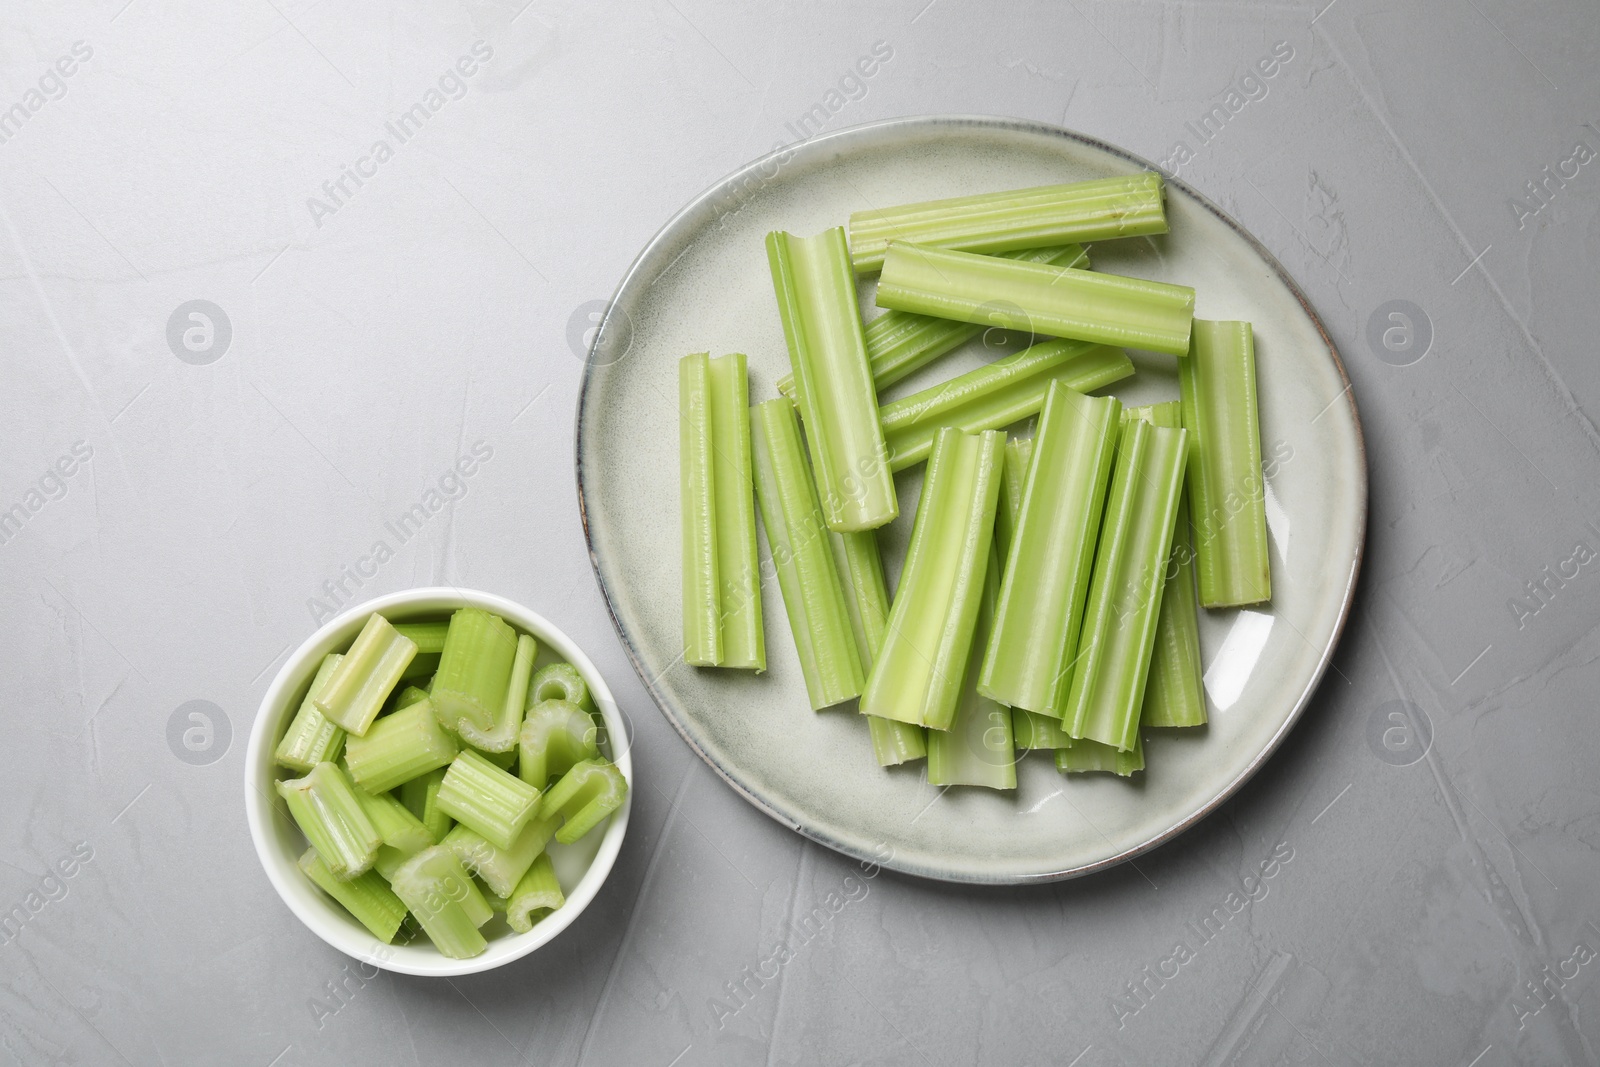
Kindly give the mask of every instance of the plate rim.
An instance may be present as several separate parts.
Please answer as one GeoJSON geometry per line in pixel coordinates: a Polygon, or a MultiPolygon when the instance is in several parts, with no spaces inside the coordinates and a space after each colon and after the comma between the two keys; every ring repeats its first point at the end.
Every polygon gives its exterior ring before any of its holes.
{"type": "Polygon", "coordinates": [[[579,513],[590,563],[613,627],[633,669],[658,710],[695,754],[753,807],[802,836],[871,868],[884,868],[935,881],[964,885],[1029,885],[1066,881],[1111,869],[1172,841],[1211,815],[1260,771],[1300,720],[1324,678],[1349,620],[1365,555],[1370,509],[1370,484],[1365,439],[1352,385],[1336,345],[1303,291],[1273,253],[1246,228],[1197,189],[1140,156],[1121,147],[1058,125],[1012,117],[969,114],[924,114],[864,122],[779,147],[724,175],[692,198],[656,231],[623,273],[584,355],[574,428],[574,461],[579,513]],[[727,190],[778,161],[779,168],[800,155],[828,152],[829,146],[875,132],[937,126],[971,126],[1050,137],[1096,148],[1145,170],[1157,172],[1242,238],[1271,270],[1292,295],[1326,347],[1345,389],[1340,395],[1348,407],[1355,436],[1359,496],[1358,535],[1339,613],[1314,669],[1283,723],[1248,764],[1199,808],[1144,841],[1102,859],[1055,871],[993,877],[971,876],[898,861],[896,855],[871,854],[789,817],[742,783],[695,740],[648,673],[622,621],[602,570],[589,519],[584,467],[584,426],[596,366],[594,356],[621,296],[684,224],[727,190]]]}

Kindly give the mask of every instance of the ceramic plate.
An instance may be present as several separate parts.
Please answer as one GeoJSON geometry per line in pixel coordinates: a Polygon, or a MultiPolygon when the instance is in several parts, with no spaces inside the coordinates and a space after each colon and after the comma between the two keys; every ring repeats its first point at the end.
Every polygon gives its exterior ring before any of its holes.
{"type": "MultiPolygon", "coordinates": [[[[811,711],[771,566],[762,592],[769,666],[765,674],[692,668],[681,661],[677,360],[691,351],[748,353],[752,400],[771,398],[788,362],[762,241],[770,229],[809,234],[840,224],[860,208],[1138,172],[1151,165],[1123,151],[1054,127],[990,118],[941,117],[896,120],[841,130],[754,162],[705,192],[666,224],[625,275],[591,348],[579,403],[576,450],[579,497],[593,564],[621,640],[662,713],[711,767],[760,810],[831,849],[909,873],[956,882],[1017,883],[1065,878],[1107,867],[1167,841],[1211,812],[1265,762],[1299,716],[1328,664],[1347,614],[1363,548],[1367,500],[1363,444],[1349,383],[1326,332],[1280,264],[1238,224],[1181,182],[1168,182],[1169,235],[1102,243],[1090,249],[1096,269],[1195,286],[1200,318],[1250,320],[1255,331],[1274,596],[1270,608],[1203,613],[1201,637],[1211,724],[1195,731],[1154,731],[1146,740],[1147,772],[1131,781],[1101,774],[1061,776],[1046,753],[1023,758],[1015,793],[929,787],[921,763],[885,771],[877,766],[854,703],[820,713],[811,711]]],[[[1132,353],[1140,374],[1109,390],[1131,404],[1178,397],[1171,357],[1132,353]]],[[[909,535],[921,473],[900,476],[901,518],[880,533],[892,587],[909,535]]],[[[978,340],[886,393],[890,399],[977,365],[995,354],[978,340]]],[[[875,314],[870,280],[862,286],[863,314],[875,314]]]]}

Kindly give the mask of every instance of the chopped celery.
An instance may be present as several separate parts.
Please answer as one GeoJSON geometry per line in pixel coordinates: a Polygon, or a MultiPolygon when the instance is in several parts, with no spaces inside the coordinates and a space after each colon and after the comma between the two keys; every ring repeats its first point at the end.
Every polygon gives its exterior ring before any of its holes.
{"type": "Polygon", "coordinates": [[[509,848],[499,848],[482,836],[464,825],[457,825],[440,843],[455,853],[465,870],[479,878],[498,896],[507,897],[511,895],[519,880],[545,847],[556,828],[556,820],[536,818],[529,821],[509,848]]]}
{"type": "Polygon", "coordinates": [[[1006,561],[994,625],[985,654],[977,691],[1005,705],[1060,716],[1072,669],[1104,499],[1118,435],[1121,405],[1115,398],[1088,397],[1058,382],[1052,384],[1039,418],[1014,536],[1006,561]]]}
{"type": "Polygon", "coordinates": [[[313,702],[322,713],[349,733],[358,737],[365,734],[416,653],[417,647],[410,639],[400,634],[381,615],[373,614],[327,680],[325,687],[313,702]]]}
{"type": "Polygon", "coordinates": [[[354,793],[381,838],[383,845],[410,854],[437,843],[437,839],[428,829],[403,803],[388,792],[373,794],[355,784],[354,793]]]}
{"type": "Polygon", "coordinates": [[[827,539],[816,489],[806,459],[794,406],[788,400],[778,399],[757,404],[752,410],[753,459],[757,495],[773,561],[812,707],[818,710],[861,695],[863,671],[838,570],[827,539]]]}
{"type": "Polygon", "coordinates": [[[540,854],[528,869],[507,899],[506,920],[513,931],[526,934],[540,918],[564,904],[565,899],[548,854],[540,854]]]}
{"type": "Polygon", "coordinates": [[[386,792],[436,768],[449,764],[457,755],[458,743],[438,722],[432,699],[426,699],[412,704],[379,719],[364,737],[351,737],[347,742],[345,756],[353,779],[370,793],[386,792]]]}
{"type": "Polygon", "coordinates": [[[714,451],[709,353],[697,353],[679,360],[679,407],[682,616],[685,662],[696,665],[715,665],[721,661],[721,589],[718,565],[714,451]]]}
{"type": "Polygon", "coordinates": [[[1042,264],[1031,264],[957,251],[947,251],[897,241],[891,242],[876,295],[877,304],[883,307],[966,321],[988,323],[998,307],[1038,334],[1186,356],[1196,293],[1190,287],[1042,264]]]}
{"type": "Polygon", "coordinates": [[[830,530],[847,531],[877,528],[895,519],[899,509],[878,417],[876,398],[843,228],[838,226],[808,239],[777,231],[767,235],[768,257],[825,521],[830,530]]]}
{"type": "Polygon", "coordinates": [[[960,197],[854,212],[849,219],[849,247],[855,271],[866,274],[881,268],[889,241],[912,241],[936,247],[991,254],[1074,241],[1085,242],[1167,232],[1162,178],[1156,172],[960,197]]]}
{"type": "Polygon", "coordinates": [[[481,609],[467,607],[458,610],[452,615],[441,661],[430,690],[434,710],[442,724],[453,732],[460,733],[464,722],[484,731],[492,730],[497,714],[502,710],[517,650],[517,632],[502,619],[481,609]]]}
{"type": "Polygon", "coordinates": [[[401,710],[423,700],[429,699],[429,695],[426,690],[415,686],[406,686],[397,696],[394,710],[401,710]]]}
{"type": "Polygon", "coordinates": [[[1207,608],[1246,606],[1270,600],[1271,590],[1252,327],[1248,322],[1195,320],[1191,358],[1179,361],[1183,424],[1192,436],[1188,483],[1196,553],[1199,602],[1207,608]]]}
{"type": "Polygon", "coordinates": [[[481,729],[469,718],[460,719],[460,739],[491,756],[492,762],[508,767],[512,761],[523,719],[525,699],[532,675],[534,659],[537,653],[537,640],[530,635],[519,634],[507,689],[490,729],[481,729]],[[492,758],[496,754],[504,760],[492,758]]]}
{"type": "Polygon", "coordinates": [[[399,787],[402,801],[423,823],[437,840],[442,840],[455,821],[437,807],[437,793],[447,769],[442,766],[404,783],[399,787]]]}
{"type": "Polygon", "coordinates": [[[441,658],[439,653],[425,653],[419,652],[408,665],[400,677],[402,682],[415,682],[426,685],[436,672],[441,658]]]}
{"type": "Polygon", "coordinates": [[[996,541],[1002,565],[1008,553],[1020,511],[1028,464],[1033,452],[1033,438],[1016,437],[1008,439],[1005,451],[1001,485],[1001,496],[997,510],[996,541]]]}
{"type": "Polygon", "coordinates": [[[488,945],[478,929],[493,916],[492,909],[453,852],[441,846],[433,846],[413,856],[396,870],[392,882],[394,892],[417,919],[440,953],[449,958],[468,958],[482,953],[488,945]]]}
{"type": "Polygon", "coordinates": [[[429,621],[424,622],[394,623],[396,631],[411,640],[417,647],[418,654],[442,654],[448,630],[448,621],[429,621]]]}
{"type": "Polygon", "coordinates": [[[868,677],[859,705],[861,712],[942,730],[949,729],[960,697],[990,559],[1004,434],[996,430],[974,435],[946,427],[937,436],[920,496],[908,552],[891,612],[888,635],[868,677]]]}
{"type": "MultiPolygon", "coordinates": [[[[421,849],[405,849],[385,844],[378,848],[372,870],[382,877],[386,882],[392,880],[395,871],[421,849]]],[[[434,841],[423,847],[430,847],[438,841],[434,841]]]]}
{"type": "Polygon", "coordinates": [[[880,412],[892,469],[896,472],[926,460],[938,430],[949,426],[971,433],[1006,427],[1039,412],[1051,382],[1059,381],[1083,393],[1132,376],[1133,364],[1120,349],[1071,340],[1054,340],[1040,343],[928,389],[883,406],[880,412]]]}
{"type": "Polygon", "coordinates": [[[323,762],[316,765],[302,778],[277,782],[277,789],[303,834],[337,879],[348,880],[371,868],[382,839],[362,806],[350,781],[335,763],[323,762]]]}
{"type": "Polygon", "coordinates": [[[510,848],[538,806],[539,790],[490,762],[481,754],[469,749],[461,752],[450,765],[439,787],[437,802],[441,810],[501,848],[510,848]]]}
{"type": "Polygon", "coordinates": [[[370,870],[352,879],[342,880],[336,877],[313,848],[308,848],[298,859],[299,867],[313,883],[331,896],[376,937],[385,943],[391,943],[407,913],[407,908],[394,893],[384,878],[370,870]]]}
{"type": "Polygon", "coordinates": [[[520,758],[518,769],[521,780],[542,791],[579,761],[598,757],[597,730],[593,719],[575,704],[565,700],[543,700],[529,709],[520,734],[520,758]]]}
{"type": "Polygon", "coordinates": [[[1055,751],[1055,760],[1058,771],[1065,773],[1098,772],[1111,772],[1123,777],[1129,777],[1145,767],[1142,739],[1136,733],[1133,748],[1128,752],[1090,740],[1074,740],[1069,747],[1058,747],[1055,751]]]}
{"type": "Polygon", "coordinates": [[[976,683],[998,593],[999,571],[998,548],[991,543],[989,564],[985,571],[981,610],[969,652],[958,704],[949,729],[929,731],[927,742],[927,783],[942,786],[962,785],[1015,790],[1017,783],[1011,710],[976,692],[976,683]]]}
{"type": "Polygon", "coordinates": [[[1065,731],[1059,719],[1051,715],[1045,715],[1019,708],[1014,708],[1012,714],[1015,747],[1020,750],[1057,749],[1069,747],[1075,743],[1065,731]]]}
{"type": "Polygon", "coordinates": [[[549,820],[560,814],[564,822],[555,835],[558,843],[569,844],[580,839],[621,806],[627,794],[627,782],[615,766],[605,760],[589,759],[576,764],[544,795],[539,807],[539,818],[549,820]]]}
{"type": "Polygon", "coordinates": [[[337,760],[345,742],[346,731],[328,718],[316,707],[315,698],[321,694],[330,676],[342,658],[339,654],[329,654],[323,659],[303,701],[275,750],[275,759],[278,764],[304,773],[320,762],[337,760]]]}
{"type": "Polygon", "coordinates": [[[539,669],[534,675],[527,698],[527,707],[549,700],[564,700],[587,711],[595,710],[588,688],[580,673],[572,664],[565,662],[556,662],[539,669]]]}
{"type": "Polygon", "coordinates": [[[1124,421],[1085,607],[1070,691],[1062,716],[1065,729],[1073,738],[1097,741],[1124,751],[1132,750],[1138,738],[1140,715],[1180,496],[1188,445],[1186,430],[1161,428],[1138,418],[1124,421]]]}

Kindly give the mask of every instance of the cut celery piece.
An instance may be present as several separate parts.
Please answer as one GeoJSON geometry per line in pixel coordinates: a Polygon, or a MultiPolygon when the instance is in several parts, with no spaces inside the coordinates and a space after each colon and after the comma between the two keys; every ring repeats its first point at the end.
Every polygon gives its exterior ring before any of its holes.
{"type": "Polygon", "coordinates": [[[826,526],[842,532],[880,527],[898,515],[898,503],[879,424],[876,398],[843,227],[836,227],[808,239],[777,231],[767,235],[768,257],[826,526]]]}
{"type": "Polygon", "coordinates": [[[352,737],[347,740],[345,757],[352,777],[362,788],[374,793],[386,792],[432,770],[449,764],[455,757],[459,747],[455,738],[437,722],[432,699],[417,702],[377,720],[364,737],[352,737]]]}
{"type": "Polygon", "coordinates": [[[997,547],[991,543],[989,563],[985,572],[980,614],[969,650],[957,708],[948,730],[930,730],[927,740],[927,782],[932,785],[947,786],[960,785],[1005,790],[1017,787],[1012,716],[1011,710],[976,692],[976,682],[997,599],[1000,567],[997,547]]]}
{"type": "Polygon", "coordinates": [[[506,921],[512,930],[526,934],[544,915],[563,906],[565,899],[548,854],[540,854],[517,884],[506,903],[506,921]]]}
{"type": "Polygon", "coordinates": [[[417,647],[418,654],[442,654],[448,630],[448,621],[430,621],[424,622],[394,623],[396,631],[411,640],[417,647]]]}
{"type": "Polygon", "coordinates": [[[936,247],[991,254],[1068,242],[1086,242],[1167,232],[1162,178],[1153,171],[1133,175],[960,197],[854,212],[849,219],[849,246],[854,269],[860,274],[882,269],[886,249],[891,241],[912,241],[936,247]]]}
{"type": "Polygon", "coordinates": [[[1200,604],[1208,608],[1243,606],[1270,601],[1271,591],[1252,328],[1248,322],[1196,320],[1191,358],[1179,361],[1183,424],[1192,436],[1188,483],[1197,564],[1196,571],[1200,604]]]}
{"type": "Polygon", "coordinates": [[[365,734],[416,653],[416,644],[398,632],[381,615],[373,614],[329,677],[323,690],[314,700],[315,706],[328,718],[352,735],[358,736],[365,734]]]}
{"type": "Polygon", "coordinates": [[[425,686],[436,672],[441,658],[438,653],[423,653],[419,652],[412,660],[401,676],[401,681],[416,683],[425,686]]]}
{"type": "Polygon", "coordinates": [[[558,843],[569,844],[579,840],[620,807],[627,794],[627,782],[615,766],[605,760],[591,759],[577,763],[544,795],[539,807],[539,817],[547,820],[561,815],[563,823],[555,835],[558,843]]]}
{"type": "Polygon", "coordinates": [[[721,584],[718,569],[715,475],[709,353],[697,353],[679,360],[679,408],[682,617],[685,662],[696,665],[715,665],[721,662],[721,584]]]}
{"type": "Polygon", "coordinates": [[[396,870],[391,884],[395,893],[417,919],[439,952],[449,958],[469,958],[483,952],[488,944],[478,929],[494,915],[492,909],[453,852],[442,846],[433,846],[413,856],[396,870]]]}
{"type": "Polygon", "coordinates": [[[594,720],[571,701],[546,699],[530,708],[522,727],[518,771],[520,779],[541,792],[578,762],[598,757],[597,730],[594,720]]]}
{"type": "Polygon", "coordinates": [[[323,659],[304,699],[275,750],[275,759],[278,764],[303,773],[308,771],[318,763],[337,761],[345,741],[346,731],[328,718],[316,707],[315,698],[320,695],[342,656],[330,653],[323,659]]]}
{"type": "Polygon", "coordinates": [[[1009,552],[1020,511],[1028,464],[1033,452],[1033,439],[1029,437],[1008,438],[1004,455],[1000,502],[997,508],[996,543],[999,549],[999,557],[1002,565],[1009,552]]]}
{"type": "Polygon", "coordinates": [[[529,821],[509,848],[499,848],[482,836],[464,825],[457,825],[440,843],[455,853],[465,870],[482,880],[496,896],[509,897],[523,875],[542,852],[556,828],[556,819],[535,818],[529,821]]]}
{"type": "Polygon", "coordinates": [[[490,729],[481,729],[469,718],[461,718],[459,734],[462,740],[473,747],[489,754],[498,754],[503,759],[491,759],[498,765],[509,767],[515,755],[505,756],[515,750],[522,723],[526,696],[530,683],[538,647],[536,639],[526,634],[519,634],[507,689],[490,729]]]}
{"type": "Polygon", "coordinates": [[[481,754],[469,749],[461,752],[450,765],[440,785],[436,799],[440,809],[462,824],[475,831],[500,848],[510,848],[538,806],[539,790],[490,762],[481,754]]]}
{"type": "Polygon", "coordinates": [[[439,842],[425,825],[398,799],[389,792],[374,794],[354,784],[355,795],[380,837],[384,846],[399,850],[409,855],[439,842]]]}
{"type": "Polygon", "coordinates": [[[1042,264],[1031,264],[957,251],[947,251],[895,241],[890,246],[876,295],[878,306],[970,322],[989,323],[1000,308],[1021,327],[1043,335],[1186,356],[1196,294],[1190,287],[1042,264]]]}
{"type": "Polygon", "coordinates": [[[1015,748],[1019,750],[1054,749],[1069,747],[1075,742],[1065,731],[1059,719],[1050,715],[1043,715],[1020,708],[1012,709],[1012,717],[1015,748]]]}
{"type": "Polygon", "coordinates": [[[1088,739],[1130,752],[1138,739],[1140,716],[1180,497],[1188,446],[1186,430],[1161,428],[1139,418],[1124,421],[1085,607],[1070,691],[1062,716],[1064,727],[1074,739],[1088,739]]]}
{"type": "Polygon", "coordinates": [[[457,610],[452,616],[441,661],[430,690],[433,708],[441,723],[452,732],[460,733],[464,722],[483,731],[492,730],[496,717],[503,707],[517,650],[517,632],[501,618],[483,610],[469,607],[457,610]]]}
{"type": "Polygon", "coordinates": [[[415,686],[406,686],[397,696],[394,710],[401,710],[423,700],[429,699],[429,695],[426,690],[415,686]]]}
{"type": "Polygon", "coordinates": [[[1089,397],[1059,383],[1052,384],[1040,415],[1013,540],[1007,558],[996,615],[980,674],[979,692],[1005,705],[1060,717],[1071,674],[1105,495],[1118,435],[1121,405],[1115,398],[1089,397]]]}
{"type": "Polygon", "coordinates": [[[752,410],[753,459],[757,497],[786,612],[812,707],[818,710],[860,695],[864,679],[861,660],[850,622],[848,605],[823,523],[821,509],[801,439],[794,406],[788,400],[778,399],[757,404],[752,410]]]}
{"type": "Polygon", "coordinates": [[[391,943],[407,913],[407,907],[394,893],[384,878],[370,870],[352,879],[342,880],[336,877],[313,848],[308,848],[298,859],[298,866],[312,882],[331,896],[371,933],[384,943],[391,943]]]}
{"type": "Polygon", "coordinates": [[[1123,777],[1130,777],[1133,773],[1144,770],[1145,765],[1142,740],[1136,733],[1133,748],[1128,752],[1090,740],[1074,740],[1069,747],[1060,747],[1055,750],[1056,767],[1061,773],[1111,772],[1123,777]]]}
{"type": "Polygon", "coordinates": [[[410,850],[382,844],[377,851],[372,870],[387,882],[392,879],[396,870],[421,849],[410,850]]]}
{"type": "Polygon", "coordinates": [[[869,674],[859,707],[863,713],[944,730],[949,728],[960,698],[990,560],[1004,434],[996,430],[974,435],[947,428],[937,436],[920,497],[908,552],[892,608],[887,638],[869,674]]]}
{"type": "Polygon", "coordinates": [[[880,412],[892,469],[897,472],[927,459],[938,430],[949,426],[971,433],[1006,427],[1039,412],[1051,382],[1059,381],[1083,393],[1132,376],[1134,369],[1130,359],[1119,349],[1072,340],[1053,340],[1038,344],[883,407],[880,412]]]}
{"type": "Polygon", "coordinates": [[[350,781],[335,763],[323,762],[316,765],[302,778],[277,782],[277,790],[286,803],[290,814],[310,844],[322,858],[336,879],[348,880],[370,869],[382,840],[362,806],[350,781]]]}
{"type": "Polygon", "coordinates": [[[436,840],[442,840],[454,823],[453,819],[439,809],[437,803],[437,793],[447,769],[442,766],[401,784],[399,788],[401,798],[411,812],[420,819],[436,840]]]}
{"type": "Polygon", "coordinates": [[[593,712],[595,708],[588,688],[579,671],[572,664],[565,662],[556,662],[539,669],[534,675],[527,698],[527,707],[549,700],[564,700],[586,711],[593,712]]]}

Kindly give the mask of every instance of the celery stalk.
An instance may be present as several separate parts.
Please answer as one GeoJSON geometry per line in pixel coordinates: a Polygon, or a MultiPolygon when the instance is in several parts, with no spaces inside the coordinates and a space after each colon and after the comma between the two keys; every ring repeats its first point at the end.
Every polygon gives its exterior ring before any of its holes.
{"type": "Polygon", "coordinates": [[[306,838],[337,879],[349,880],[371,868],[382,839],[363,808],[350,781],[335,763],[323,762],[316,765],[302,778],[277,782],[277,790],[286,803],[290,814],[306,838]]]}
{"type": "Polygon", "coordinates": [[[418,654],[440,654],[443,650],[448,630],[448,621],[431,621],[427,622],[394,623],[396,631],[411,640],[417,647],[418,654]]]}
{"type": "Polygon", "coordinates": [[[1039,334],[1178,355],[1188,354],[1195,295],[1190,287],[1042,264],[1024,263],[958,251],[947,251],[896,241],[890,245],[875,300],[882,307],[971,322],[989,323],[999,307],[1039,334]]]}
{"type": "Polygon", "coordinates": [[[328,679],[342,658],[339,654],[329,654],[323,659],[304,699],[275,750],[275,759],[278,764],[304,773],[320,762],[337,760],[345,743],[346,731],[328,718],[316,707],[315,699],[323,693],[328,679]]]}
{"type": "Polygon", "coordinates": [[[441,658],[439,653],[428,653],[418,652],[401,676],[401,681],[427,685],[432,677],[436,672],[441,658]]]}
{"type": "Polygon", "coordinates": [[[357,785],[353,785],[353,790],[363,810],[371,821],[385,846],[399,850],[409,855],[438,842],[431,832],[401,801],[388,792],[373,794],[357,785]]]}
{"type": "Polygon", "coordinates": [[[362,788],[374,793],[386,792],[432,770],[449,764],[457,755],[458,743],[439,723],[431,700],[421,700],[376,721],[365,737],[352,737],[347,741],[345,757],[352,777],[362,788]]]}
{"type": "Polygon", "coordinates": [[[510,897],[518,882],[545,847],[556,828],[556,820],[535,818],[529,821],[509,848],[499,848],[482,836],[464,825],[457,825],[440,843],[455,854],[465,870],[482,880],[496,896],[510,897]]]}
{"type": "Polygon", "coordinates": [[[978,692],[1008,706],[1059,716],[1064,705],[1077,645],[1103,504],[1118,435],[1121,405],[1115,398],[1088,397],[1058,382],[1052,384],[1039,419],[1012,545],[1007,556],[996,616],[980,675],[978,692]]]}
{"type": "Polygon", "coordinates": [[[564,700],[590,713],[595,710],[587,685],[578,671],[572,664],[565,662],[556,662],[539,669],[534,675],[527,699],[527,707],[531,709],[536,704],[549,700],[564,700]]]}
{"type": "Polygon", "coordinates": [[[529,709],[520,737],[519,778],[541,792],[574,765],[583,760],[598,757],[597,730],[593,719],[575,704],[565,700],[544,700],[529,709]]]}
{"type": "Polygon", "coordinates": [[[721,586],[718,563],[713,425],[709,353],[694,353],[679,360],[681,558],[684,661],[696,665],[717,665],[722,659],[721,586]]]}
{"type": "Polygon", "coordinates": [[[1126,751],[1090,740],[1074,740],[1069,747],[1058,747],[1055,751],[1055,760],[1058,771],[1065,773],[1100,772],[1110,772],[1126,778],[1145,768],[1142,739],[1136,732],[1133,749],[1126,751]]]}
{"type": "Polygon", "coordinates": [[[365,734],[416,653],[417,647],[410,639],[397,632],[381,615],[373,614],[328,678],[324,689],[313,701],[318,710],[349,733],[358,737],[365,734]]]}
{"type": "Polygon", "coordinates": [[[757,496],[786,611],[812,707],[819,710],[860,695],[863,682],[863,671],[839,574],[826,535],[816,489],[806,460],[794,407],[788,400],[778,399],[757,404],[752,410],[753,459],[757,496]]]}
{"type": "Polygon", "coordinates": [[[423,700],[429,699],[429,695],[426,690],[415,686],[407,686],[397,695],[394,710],[401,710],[423,700]]]}
{"type": "Polygon", "coordinates": [[[877,405],[843,228],[837,227],[810,238],[799,238],[779,230],[767,235],[768,257],[826,525],[840,532],[876,528],[894,520],[899,508],[878,419],[877,405]]]}
{"type": "Polygon", "coordinates": [[[502,710],[517,651],[517,632],[501,618],[483,610],[471,607],[459,609],[452,615],[440,664],[430,690],[433,708],[441,723],[453,732],[460,733],[462,724],[469,723],[483,731],[491,731],[497,714],[502,710]]]}
{"type": "Polygon", "coordinates": [[[439,787],[437,802],[441,810],[501,848],[510,848],[538,806],[539,790],[490,762],[482,755],[469,749],[461,752],[450,765],[439,787]]]}
{"type": "Polygon", "coordinates": [[[1196,573],[1201,606],[1213,608],[1252,605],[1270,600],[1271,590],[1252,328],[1248,322],[1196,320],[1190,358],[1179,362],[1183,425],[1191,434],[1193,455],[1188,478],[1197,561],[1196,573]]]}
{"type": "Polygon", "coordinates": [[[951,426],[970,433],[1003,428],[1039,412],[1051,382],[1059,381],[1083,393],[1131,376],[1135,369],[1125,353],[1116,348],[1068,340],[1053,340],[1038,344],[882,407],[880,413],[892,469],[896,472],[926,460],[938,430],[951,426]]]}
{"type": "Polygon", "coordinates": [[[997,546],[991,544],[989,564],[986,568],[979,619],[969,651],[958,704],[949,729],[929,731],[927,742],[928,753],[927,776],[928,784],[944,786],[961,785],[1014,790],[1017,784],[1011,710],[976,692],[976,683],[998,593],[1000,563],[997,546]]]}
{"type": "Polygon", "coordinates": [[[559,814],[564,822],[555,835],[558,843],[569,844],[579,840],[620,807],[627,794],[627,783],[619,770],[609,762],[598,759],[588,759],[573,765],[541,799],[538,815],[542,819],[552,819],[559,814]]]}
{"type": "Polygon", "coordinates": [[[494,913],[453,852],[441,846],[433,846],[410,858],[396,870],[392,883],[394,892],[416,918],[441,954],[450,958],[468,958],[482,953],[488,946],[479,929],[494,913]]]}
{"type": "Polygon", "coordinates": [[[1054,749],[1069,747],[1075,743],[1063,728],[1060,720],[1055,717],[1017,708],[1012,710],[1012,717],[1015,747],[1019,750],[1054,749]]]}
{"type": "Polygon", "coordinates": [[[402,801],[423,823],[437,840],[442,840],[455,821],[437,807],[437,793],[447,769],[442,766],[402,784],[399,788],[402,801]]]}
{"type": "Polygon", "coordinates": [[[868,677],[859,705],[862,713],[948,730],[957,708],[978,617],[993,536],[1004,434],[994,430],[973,436],[948,427],[938,434],[921,492],[907,556],[891,612],[888,635],[868,677]]]}
{"type": "Polygon", "coordinates": [[[532,675],[534,659],[537,653],[537,640],[529,635],[519,633],[507,690],[490,730],[482,730],[470,719],[460,719],[459,737],[468,744],[490,755],[497,766],[508,767],[513,759],[522,724],[526,697],[532,675]],[[497,754],[503,758],[499,759],[492,758],[497,754]]]}
{"type": "Polygon", "coordinates": [[[394,893],[384,878],[372,870],[348,880],[337,879],[313,847],[308,849],[298,859],[299,867],[313,883],[331,896],[376,937],[385,943],[391,943],[407,913],[407,908],[394,893]]]}
{"type": "Polygon", "coordinates": [[[540,918],[564,904],[565,899],[548,854],[541,854],[534,861],[507,899],[506,920],[513,931],[526,934],[540,918]]]}
{"type": "Polygon", "coordinates": [[[996,541],[1002,565],[1009,552],[1020,510],[1027,469],[1033,450],[1033,438],[1009,438],[1005,450],[1001,486],[1001,496],[997,511],[996,541]]]}
{"type": "Polygon", "coordinates": [[[849,244],[854,269],[861,274],[880,269],[890,241],[912,241],[936,247],[991,254],[1068,242],[1089,242],[1129,236],[1165,233],[1168,227],[1164,211],[1164,188],[1160,174],[1147,172],[1132,175],[908,204],[885,209],[872,209],[852,213],[849,222],[849,244]]]}

